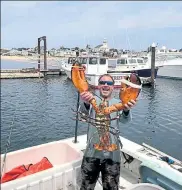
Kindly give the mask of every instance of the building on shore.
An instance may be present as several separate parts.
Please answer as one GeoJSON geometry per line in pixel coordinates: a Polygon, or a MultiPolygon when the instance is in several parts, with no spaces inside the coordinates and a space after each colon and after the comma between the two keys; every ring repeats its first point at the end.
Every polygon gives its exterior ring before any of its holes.
{"type": "Polygon", "coordinates": [[[104,39],[103,42],[103,44],[96,46],[94,49],[95,52],[109,52],[110,47],[109,49],[109,47],[106,39],[104,39]]]}

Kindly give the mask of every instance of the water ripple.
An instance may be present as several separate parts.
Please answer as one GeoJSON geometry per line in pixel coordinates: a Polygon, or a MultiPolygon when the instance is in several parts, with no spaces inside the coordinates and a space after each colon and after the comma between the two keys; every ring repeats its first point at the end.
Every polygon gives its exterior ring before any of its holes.
{"type": "MultiPolygon", "coordinates": [[[[71,82],[64,76],[60,77],[54,77],[45,79],[1,80],[1,153],[5,151],[5,146],[10,129],[11,124],[14,117],[13,134],[12,132],[11,145],[9,151],[20,149],[65,138],[74,136],[75,122],[69,118],[72,116],[71,108],[76,109],[77,93],[71,82]]],[[[138,99],[137,106],[132,109],[132,121],[125,125],[120,125],[121,134],[125,137],[135,142],[140,144],[144,142],[153,146],[177,158],[182,160],[182,106],[182,81],[163,79],[157,79],[157,84],[155,89],[144,87],[138,99]]],[[[79,135],[85,134],[88,126],[83,123],[79,123],[78,132],[79,135]]],[[[118,99],[118,90],[116,90],[113,95],[118,99]]]]}

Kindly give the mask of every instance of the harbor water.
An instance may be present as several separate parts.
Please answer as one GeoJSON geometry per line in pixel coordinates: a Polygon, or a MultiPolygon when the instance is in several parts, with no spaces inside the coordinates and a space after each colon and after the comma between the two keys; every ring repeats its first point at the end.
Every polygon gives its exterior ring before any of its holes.
{"type": "MultiPolygon", "coordinates": [[[[75,116],[71,110],[72,108],[76,110],[77,96],[77,92],[71,81],[65,76],[58,76],[50,77],[45,78],[29,79],[6,79],[1,80],[1,153],[4,153],[11,126],[12,126],[11,143],[8,151],[12,151],[28,147],[62,139],[74,136],[75,125],[75,121],[70,118],[75,116]]],[[[140,144],[144,142],[178,159],[182,160],[182,80],[162,79],[156,79],[156,89],[148,87],[143,88],[136,106],[132,110],[132,121],[125,125],[120,126],[121,135],[126,138],[140,144]]],[[[83,123],[79,122],[78,135],[87,133],[87,125],[83,123]]],[[[118,99],[118,90],[115,90],[114,96],[118,99]]]]}
{"type": "Polygon", "coordinates": [[[8,60],[1,60],[1,69],[6,69],[4,70],[9,69],[15,69],[30,68],[37,68],[37,63],[24,62],[22,61],[23,62],[8,60]]]}

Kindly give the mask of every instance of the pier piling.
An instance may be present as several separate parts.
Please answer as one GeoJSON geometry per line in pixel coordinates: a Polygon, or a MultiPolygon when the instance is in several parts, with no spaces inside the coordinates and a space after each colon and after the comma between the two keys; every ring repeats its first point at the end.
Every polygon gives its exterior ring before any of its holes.
{"type": "Polygon", "coordinates": [[[38,60],[38,68],[40,72],[40,55],[41,51],[40,48],[40,44],[43,39],[44,43],[44,76],[48,75],[47,74],[47,45],[46,36],[41,36],[43,37],[39,37],[38,40],[38,57],[39,55],[38,60]]]}
{"type": "Polygon", "coordinates": [[[38,69],[40,73],[40,38],[38,38],[38,69]]]}
{"type": "Polygon", "coordinates": [[[151,47],[151,84],[154,88],[155,82],[155,51],[156,47],[154,43],[153,43],[151,47]]]}
{"type": "Polygon", "coordinates": [[[46,36],[43,36],[44,44],[44,70],[47,70],[47,45],[46,36]]]}

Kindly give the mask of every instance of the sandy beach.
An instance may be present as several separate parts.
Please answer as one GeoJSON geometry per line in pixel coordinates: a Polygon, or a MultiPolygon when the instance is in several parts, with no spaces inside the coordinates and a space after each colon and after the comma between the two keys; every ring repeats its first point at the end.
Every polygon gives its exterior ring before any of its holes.
{"type": "MultiPolygon", "coordinates": [[[[19,62],[23,62],[27,63],[25,62],[30,63],[37,63],[37,61],[35,57],[31,57],[19,56],[2,56],[1,54],[1,60],[6,60],[19,62]]],[[[42,61],[42,58],[41,59],[42,61]]]]}
{"type": "MultiPolygon", "coordinates": [[[[28,57],[24,56],[2,56],[1,54],[1,60],[8,60],[13,61],[24,62],[33,63],[37,63],[38,61],[36,57],[26,56],[28,57]]],[[[47,57],[47,60],[50,61],[59,61],[63,58],[53,57],[47,57]]],[[[40,59],[41,61],[42,62],[44,58],[43,57],[42,55],[40,59]]]]}
{"type": "Polygon", "coordinates": [[[22,61],[24,62],[29,61],[27,62],[31,61],[27,58],[23,56],[2,56],[1,54],[1,60],[7,60],[18,61],[22,61]]]}

